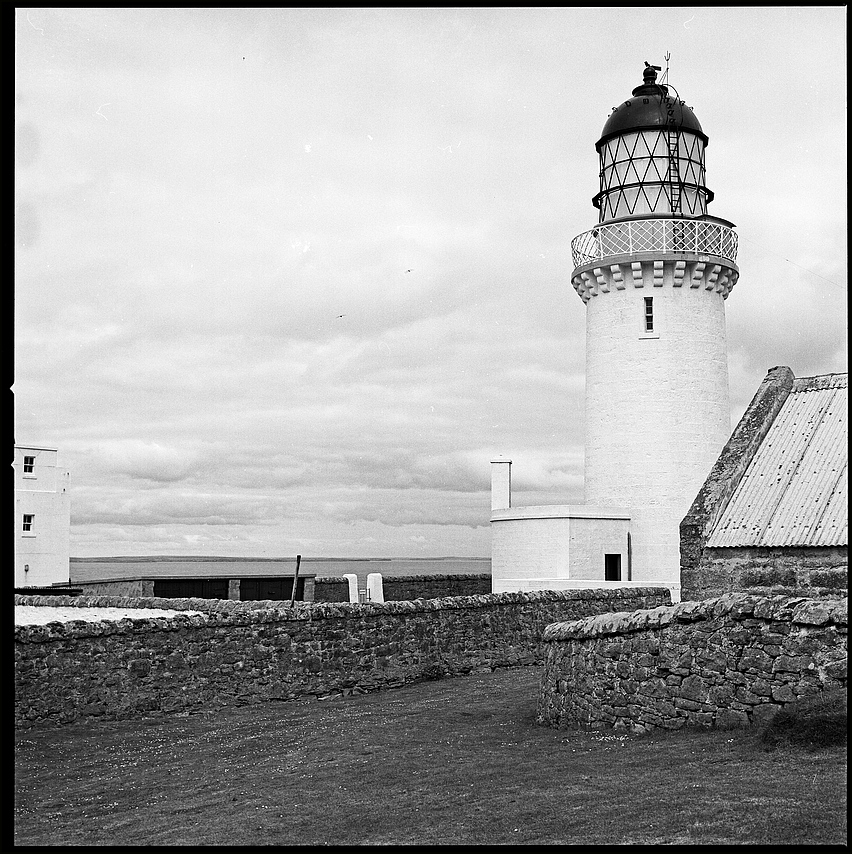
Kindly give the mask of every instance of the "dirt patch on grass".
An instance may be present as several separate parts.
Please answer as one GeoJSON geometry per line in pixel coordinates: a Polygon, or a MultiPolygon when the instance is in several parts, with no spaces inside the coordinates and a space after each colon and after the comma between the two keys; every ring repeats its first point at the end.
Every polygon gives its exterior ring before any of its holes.
{"type": "Polygon", "coordinates": [[[807,752],[788,746],[765,752],[756,732],[687,731],[642,737],[612,733],[556,730],[536,725],[534,717],[541,668],[527,667],[426,682],[380,693],[264,704],[181,717],[154,717],[139,721],[85,723],[59,729],[28,731],[17,735],[15,835],[16,845],[550,844],[644,844],[845,843],[845,745],[807,752]]]}

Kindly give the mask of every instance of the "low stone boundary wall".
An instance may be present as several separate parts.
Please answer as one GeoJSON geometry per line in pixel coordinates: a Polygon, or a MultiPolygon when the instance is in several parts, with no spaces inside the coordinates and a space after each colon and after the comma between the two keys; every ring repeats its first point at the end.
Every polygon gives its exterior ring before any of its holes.
{"type": "Polygon", "coordinates": [[[153,597],[154,579],[116,579],[93,582],[91,581],[81,582],[77,585],[82,595],[89,596],[153,597]]]}
{"type": "Polygon", "coordinates": [[[297,604],[292,608],[277,602],[241,602],[229,600],[136,598],[103,596],[81,598],[16,596],[15,604],[85,607],[157,608],[204,613],[151,619],[92,622],[77,621],[15,627],[15,726],[54,725],[92,717],[120,719],[150,712],[180,712],[358,689],[366,691],[485,668],[541,663],[543,659],[542,632],[549,623],[608,611],[654,606],[671,600],[666,588],[629,588],[618,590],[581,590],[498,594],[376,604],[297,604]]]}
{"type": "Polygon", "coordinates": [[[767,722],[786,704],[829,687],[845,687],[847,676],[847,598],[834,599],[732,594],[722,597],[624,613],[612,613],[548,626],[544,634],[546,657],[536,716],[540,723],[561,727],[584,725],[621,728],[642,732],[657,728],[676,729],[688,724],[729,728],[767,722]]]}
{"type": "Polygon", "coordinates": [[[314,602],[349,602],[349,589],[348,580],[341,576],[319,576],[315,579],[314,590],[314,602]]]}
{"type": "MultiPolygon", "coordinates": [[[[399,576],[383,576],[384,601],[404,601],[422,598],[443,598],[453,596],[477,595],[491,592],[491,573],[475,574],[430,574],[399,576]]],[[[138,578],[80,582],[76,587],[85,595],[105,595],[131,597],[153,597],[155,581],[170,579],[138,578]]],[[[304,601],[327,602],[349,602],[348,580],[341,576],[315,576],[309,574],[300,576],[304,581],[304,601]]],[[[250,577],[229,579],[229,599],[240,599],[240,582],[250,577]]],[[[47,587],[39,593],[49,593],[47,587]]]]}
{"type": "MultiPolygon", "coordinates": [[[[411,601],[417,599],[428,599],[485,594],[491,594],[491,573],[476,574],[427,574],[400,576],[382,575],[383,592],[385,601],[411,601]]],[[[314,585],[313,602],[349,602],[348,580],[342,577],[316,577],[314,585]]]]}
{"type": "MultiPolygon", "coordinates": [[[[207,586],[208,591],[203,598],[213,598],[217,596],[228,599],[241,601],[250,584],[259,580],[291,581],[293,575],[283,576],[244,576],[238,577],[216,576],[167,576],[121,579],[107,579],[99,581],[81,581],[77,585],[83,595],[94,596],[155,597],[157,585],[178,583],[182,588],[183,595],[190,591],[197,593],[207,586]]],[[[300,574],[296,592],[305,601],[314,601],[315,576],[311,573],[300,574]]],[[[285,589],[286,602],[290,602],[290,596],[285,589]]],[[[284,597],[275,601],[285,601],[284,597]]],[[[292,592],[292,582],[289,588],[292,592]]],[[[250,599],[246,601],[260,601],[250,599]]]]}
{"type": "Polygon", "coordinates": [[[487,594],[491,594],[491,573],[480,574],[449,574],[397,576],[383,575],[382,580],[385,601],[407,601],[421,598],[426,599],[487,594]]]}

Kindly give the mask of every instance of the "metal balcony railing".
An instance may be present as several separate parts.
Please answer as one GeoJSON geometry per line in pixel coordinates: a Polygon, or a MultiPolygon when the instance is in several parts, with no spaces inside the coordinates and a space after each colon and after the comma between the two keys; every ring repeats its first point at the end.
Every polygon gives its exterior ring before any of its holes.
{"type": "Polygon", "coordinates": [[[738,236],[732,229],[719,223],[702,220],[676,219],[667,218],[630,220],[600,226],[576,236],[571,245],[575,267],[579,267],[612,257],[643,252],[682,252],[717,256],[735,263],[738,245],[738,236]]]}

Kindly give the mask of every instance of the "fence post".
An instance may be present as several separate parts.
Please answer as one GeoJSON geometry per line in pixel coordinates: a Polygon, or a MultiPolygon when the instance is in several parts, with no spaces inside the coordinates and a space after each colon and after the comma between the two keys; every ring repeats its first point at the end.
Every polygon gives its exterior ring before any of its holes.
{"type": "Polygon", "coordinates": [[[293,606],[295,601],[297,590],[298,581],[300,564],[301,560],[301,555],[296,555],[296,564],[291,595],[290,604],[291,608],[293,606]]]}

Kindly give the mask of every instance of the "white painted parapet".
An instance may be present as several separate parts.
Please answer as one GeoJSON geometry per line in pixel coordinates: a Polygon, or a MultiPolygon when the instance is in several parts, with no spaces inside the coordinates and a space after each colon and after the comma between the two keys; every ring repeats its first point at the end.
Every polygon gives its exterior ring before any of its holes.
{"type": "Polygon", "coordinates": [[[511,508],[511,460],[502,458],[491,459],[491,510],[511,508]]]}
{"type": "Polygon", "coordinates": [[[358,580],[356,574],[344,574],[343,578],[347,579],[349,600],[350,603],[359,603],[358,580]]]}
{"type": "Polygon", "coordinates": [[[367,576],[367,602],[384,602],[382,574],[378,573],[369,573],[367,576]]]}

